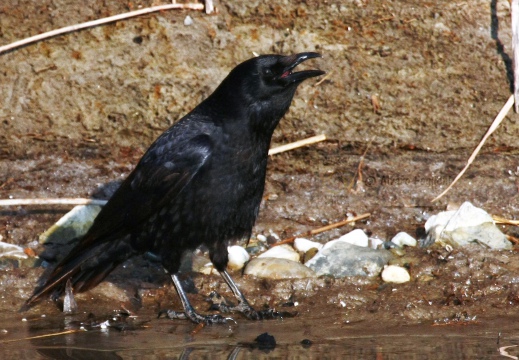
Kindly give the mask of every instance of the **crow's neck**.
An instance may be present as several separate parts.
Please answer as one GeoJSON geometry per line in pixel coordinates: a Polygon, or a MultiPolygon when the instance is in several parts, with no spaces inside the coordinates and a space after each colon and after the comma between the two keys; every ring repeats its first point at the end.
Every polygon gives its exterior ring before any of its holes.
{"type": "Polygon", "coordinates": [[[221,86],[218,89],[199,105],[199,109],[206,114],[210,114],[211,121],[216,121],[219,126],[228,127],[226,126],[248,128],[251,132],[261,137],[270,139],[274,130],[283,116],[288,110],[296,89],[297,88],[289,89],[284,93],[267,99],[256,99],[248,97],[242,93],[237,89],[231,89],[221,86]]]}

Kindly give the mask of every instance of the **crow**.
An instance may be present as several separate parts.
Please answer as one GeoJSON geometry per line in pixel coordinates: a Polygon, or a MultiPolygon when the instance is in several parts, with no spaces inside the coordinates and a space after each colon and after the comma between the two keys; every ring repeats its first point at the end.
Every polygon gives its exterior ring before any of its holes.
{"type": "Polygon", "coordinates": [[[259,319],[263,316],[252,308],[226,270],[228,259],[227,245],[230,241],[249,238],[258,213],[265,183],[268,152],[273,132],[281,119],[288,110],[298,85],[306,79],[324,74],[321,70],[309,70],[294,72],[294,68],[305,60],[320,57],[319,53],[305,52],[288,56],[276,55],[263,55],[247,60],[234,68],[211,95],[157,138],[95,219],[92,226],[65,258],[56,266],[44,284],[36,288],[33,294],[25,303],[23,310],[28,309],[44,296],[50,294],[55,301],[63,293],[68,280],[75,292],[82,292],[93,288],[121,263],[133,256],[147,252],[158,255],[164,268],[170,275],[182,302],[184,312],[167,311],[167,317],[189,319],[196,323],[224,323],[229,319],[217,314],[205,316],[197,313],[189,302],[177,274],[183,253],[204,244],[209,250],[210,259],[232,291],[238,302],[232,310],[240,311],[250,319],[259,319]]]}

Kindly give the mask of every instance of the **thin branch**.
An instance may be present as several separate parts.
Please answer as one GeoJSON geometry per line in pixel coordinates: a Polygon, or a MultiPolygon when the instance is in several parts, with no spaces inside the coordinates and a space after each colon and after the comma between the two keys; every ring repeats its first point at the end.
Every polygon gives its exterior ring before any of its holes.
{"type": "Polygon", "coordinates": [[[508,100],[494,120],[490,127],[487,131],[467,162],[466,166],[463,169],[457,176],[451,184],[439,195],[430,202],[435,202],[446,194],[462,176],[471,164],[488,138],[497,128],[506,116],[512,107],[514,103],[514,95],[511,95],[508,100]]]}
{"type": "Polygon", "coordinates": [[[514,220],[503,218],[499,216],[495,215],[492,216],[492,217],[495,223],[500,224],[506,225],[519,226],[519,220],[514,220]]]}
{"type": "Polygon", "coordinates": [[[0,341],[0,343],[8,343],[13,342],[30,340],[44,338],[58,336],[81,332],[86,331],[84,330],[78,329],[74,329],[72,330],[68,330],[60,332],[41,335],[16,339],[6,340],[0,341]]]}
{"type": "MultiPolygon", "coordinates": [[[[34,205],[98,205],[102,206],[106,204],[107,200],[90,199],[80,198],[41,198],[39,199],[0,199],[0,206],[11,206],[34,205]]],[[[269,150],[269,155],[277,154],[286,151],[318,142],[326,140],[326,136],[324,134],[281,146],[269,150]]]]}
{"type": "Polygon", "coordinates": [[[193,3],[188,3],[186,4],[170,4],[155,6],[134,11],[96,20],[86,22],[65,27],[40,34],[6,45],[0,47],[0,55],[4,52],[49,38],[71,32],[87,28],[109,23],[125,19],[163,10],[178,9],[203,10],[204,6],[203,4],[193,3]]]}
{"type": "Polygon", "coordinates": [[[300,237],[311,236],[343,226],[353,222],[362,220],[372,215],[369,213],[365,213],[352,218],[349,218],[336,223],[331,224],[315,229],[309,231],[302,234],[284,239],[270,246],[272,247],[284,244],[288,244],[293,243],[296,238],[300,237]]]}
{"type": "MultiPolygon", "coordinates": [[[[359,164],[357,169],[357,173],[358,175],[356,185],[355,182],[355,176],[353,177],[351,185],[349,188],[350,191],[354,193],[358,193],[364,190],[364,185],[362,173],[362,168],[364,164],[364,160],[367,153],[371,146],[375,138],[375,136],[373,136],[367,146],[365,150],[360,159],[359,164]],[[355,190],[352,189],[355,184],[356,186],[355,190]]],[[[368,185],[372,185],[374,184],[370,184],[368,185]]]]}
{"type": "Polygon", "coordinates": [[[92,199],[78,198],[42,198],[40,199],[0,199],[0,206],[10,206],[33,205],[97,205],[102,206],[106,204],[107,200],[92,199]]]}
{"type": "Polygon", "coordinates": [[[314,87],[316,87],[323,83],[323,82],[329,78],[330,78],[334,71],[333,70],[329,72],[314,85],[314,87]]]}
{"type": "Polygon", "coordinates": [[[323,134],[315,136],[305,139],[273,148],[270,149],[268,153],[269,156],[283,152],[295,149],[301,147],[326,140],[326,136],[323,134]]]}

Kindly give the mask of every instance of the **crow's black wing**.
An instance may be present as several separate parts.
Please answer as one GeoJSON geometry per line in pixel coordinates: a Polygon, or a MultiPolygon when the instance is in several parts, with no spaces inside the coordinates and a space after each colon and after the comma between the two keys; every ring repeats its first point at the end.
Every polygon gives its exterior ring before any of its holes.
{"type": "Polygon", "coordinates": [[[116,238],[126,235],[139,227],[158,211],[175,198],[210,159],[212,151],[212,142],[208,135],[203,134],[195,136],[187,141],[177,142],[174,147],[170,146],[173,141],[167,137],[160,138],[148,151],[136,167],[104,207],[96,219],[91,229],[82,242],[85,246],[102,241],[109,241],[109,238],[116,238]],[[166,143],[162,147],[160,143],[166,143]]]}
{"type": "Polygon", "coordinates": [[[150,218],[178,195],[210,160],[213,148],[210,136],[203,133],[189,138],[184,133],[180,139],[172,139],[173,133],[167,132],[153,144],[134,170],[122,184],[96,218],[90,230],[53,271],[44,285],[37,289],[27,301],[22,309],[27,309],[44,295],[53,292],[60,295],[68,278],[72,278],[72,284],[76,291],[85,291],[95,286],[101,281],[121,262],[132,255],[132,251],[123,238],[139,228],[150,218]]]}

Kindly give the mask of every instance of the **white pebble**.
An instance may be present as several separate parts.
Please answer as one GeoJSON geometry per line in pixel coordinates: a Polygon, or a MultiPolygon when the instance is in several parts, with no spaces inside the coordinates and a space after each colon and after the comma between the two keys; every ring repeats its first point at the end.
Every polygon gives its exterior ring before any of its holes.
{"type": "Polygon", "coordinates": [[[417,247],[417,241],[411,236],[405,232],[399,232],[392,238],[391,242],[400,247],[407,246],[417,247]]]}
{"type": "Polygon", "coordinates": [[[251,275],[263,278],[276,279],[289,279],[312,278],[316,276],[314,271],[299,262],[297,262],[285,259],[275,258],[257,258],[250,261],[245,268],[244,274],[251,275]]]}
{"type": "Polygon", "coordinates": [[[218,271],[216,270],[211,262],[209,262],[199,269],[199,272],[206,275],[217,275],[218,273],[218,271]]]}
{"type": "Polygon", "coordinates": [[[345,242],[354,245],[362,247],[369,247],[369,238],[362,229],[356,229],[344,235],[337,239],[328,242],[324,245],[323,249],[329,248],[331,246],[336,242],[345,242]]]}
{"type": "Polygon", "coordinates": [[[267,237],[266,236],[262,234],[258,234],[256,237],[257,240],[261,242],[265,242],[267,241],[267,237]]]}
{"type": "Polygon", "coordinates": [[[109,326],[110,325],[108,320],[100,324],[100,328],[103,329],[107,329],[109,326]]]}
{"type": "Polygon", "coordinates": [[[427,233],[433,228],[440,226],[442,231],[453,231],[461,227],[471,227],[480,225],[486,223],[493,223],[493,218],[485,210],[476,207],[469,202],[464,202],[458,210],[445,211],[430,217],[425,224],[425,229],[427,233]]]}
{"type": "Polygon", "coordinates": [[[306,252],[313,248],[320,249],[323,247],[323,244],[306,239],[302,238],[296,238],[294,241],[294,248],[298,251],[307,253],[306,252]]]}
{"type": "Polygon", "coordinates": [[[228,247],[228,260],[229,258],[228,267],[232,270],[237,270],[242,269],[246,262],[250,260],[250,256],[248,253],[243,247],[236,245],[228,247]]]}
{"type": "Polygon", "coordinates": [[[387,282],[398,283],[398,284],[403,283],[410,281],[410,276],[409,272],[405,268],[395,265],[388,265],[383,269],[381,276],[383,281],[387,282]]]}
{"type": "Polygon", "coordinates": [[[268,250],[264,253],[258,256],[260,258],[277,258],[290,260],[294,261],[299,262],[299,255],[291,246],[287,245],[280,245],[272,248],[268,250]]]}
{"type": "Polygon", "coordinates": [[[193,24],[193,20],[188,14],[184,20],[184,24],[185,26],[189,26],[193,24]]]}
{"type": "Polygon", "coordinates": [[[384,243],[385,242],[381,239],[377,238],[369,238],[369,247],[373,249],[377,249],[381,248],[381,247],[384,243]]]}

